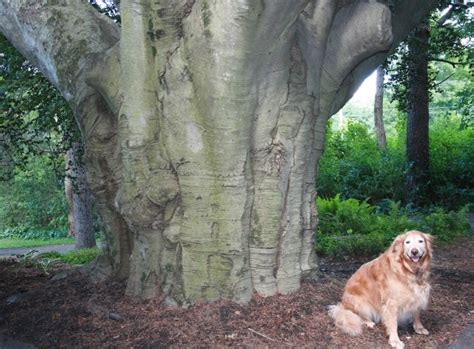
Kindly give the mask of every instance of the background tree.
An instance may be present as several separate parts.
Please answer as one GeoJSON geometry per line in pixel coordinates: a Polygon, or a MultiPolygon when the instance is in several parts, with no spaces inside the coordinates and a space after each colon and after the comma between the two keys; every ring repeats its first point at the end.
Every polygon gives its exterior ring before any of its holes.
{"type": "Polygon", "coordinates": [[[407,169],[406,184],[406,200],[417,205],[422,204],[422,200],[431,199],[431,188],[429,162],[429,78],[428,74],[429,48],[429,41],[430,31],[427,19],[419,24],[410,36],[407,43],[408,47],[407,64],[407,123],[406,146],[406,160],[408,165],[407,169]]]}
{"type": "Polygon", "coordinates": [[[432,182],[430,172],[429,149],[429,101],[433,92],[440,89],[442,81],[438,80],[433,66],[433,62],[443,62],[450,65],[471,64],[471,70],[473,57],[472,44],[473,25],[469,9],[473,4],[472,2],[454,1],[456,2],[442,1],[430,17],[416,27],[405,43],[401,45],[391,60],[390,76],[393,98],[397,100],[399,109],[407,113],[407,130],[406,151],[407,165],[406,188],[406,199],[416,205],[421,205],[434,200],[432,190],[432,182]]]}
{"type": "Polygon", "coordinates": [[[255,1],[210,2],[205,0],[120,2],[121,27],[82,2],[40,4],[32,0],[14,4],[5,0],[0,3],[0,29],[22,53],[38,66],[70,103],[85,139],[85,155],[89,181],[105,224],[108,251],[95,271],[127,280],[127,294],[152,298],[160,289],[179,302],[226,297],[245,303],[255,291],[263,295],[289,292],[298,288],[302,277],[316,271],[313,237],[316,222],[315,197],[315,171],[323,146],[326,122],[350,97],[367,74],[374,70],[436,2],[432,1],[396,1],[391,8],[380,2],[352,1],[255,1]]]}
{"type": "Polygon", "coordinates": [[[376,70],[376,83],[374,103],[374,123],[375,131],[377,142],[379,149],[383,151],[386,150],[387,144],[383,115],[383,107],[384,85],[384,69],[381,65],[376,70]]]}

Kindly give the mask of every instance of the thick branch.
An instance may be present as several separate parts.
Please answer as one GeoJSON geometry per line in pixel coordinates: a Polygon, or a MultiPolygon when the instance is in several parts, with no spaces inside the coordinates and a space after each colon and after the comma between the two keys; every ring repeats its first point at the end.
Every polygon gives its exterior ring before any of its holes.
{"type": "Polygon", "coordinates": [[[94,60],[95,64],[91,71],[87,73],[86,82],[89,85],[99,92],[106,102],[110,109],[114,114],[118,114],[122,101],[121,97],[122,90],[120,85],[121,81],[120,77],[121,75],[121,70],[119,49],[119,43],[118,43],[105,52],[94,55],[97,57],[94,60]]]}
{"type": "Polygon", "coordinates": [[[331,115],[337,112],[352,96],[366,77],[380,65],[386,57],[394,51],[401,41],[403,41],[415,25],[428,15],[430,11],[436,7],[439,2],[435,0],[401,0],[396,2],[396,6],[392,13],[391,18],[393,40],[390,48],[388,52],[382,52],[374,54],[353,67],[352,71],[344,80],[340,87],[335,100],[329,113],[331,115]]]}
{"type": "Polygon", "coordinates": [[[442,27],[446,21],[450,19],[453,14],[457,9],[462,8],[467,9],[474,6],[474,3],[470,2],[471,3],[464,4],[462,0],[457,0],[453,3],[451,3],[449,8],[443,16],[438,19],[437,23],[437,27],[442,27]]]}
{"type": "Polygon", "coordinates": [[[440,62],[449,64],[454,68],[458,65],[467,65],[470,63],[466,62],[457,62],[445,59],[433,57],[432,57],[428,60],[431,61],[440,62]]]}
{"type": "Polygon", "coordinates": [[[312,96],[317,96],[319,92],[320,81],[322,65],[316,63],[323,61],[325,55],[327,42],[336,9],[337,2],[330,0],[321,0],[310,4],[301,14],[298,21],[298,28],[297,32],[298,38],[298,42],[307,63],[308,76],[307,81],[307,86],[308,94],[312,96]]]}
{"type": "Polygon", "coordinates": [[[391,28],[391,19],[389,8],[379,3],[356,3],[342,9],[337,13],[333,23],[333,28],[330,35],[323,67],[323,72],[321,86],[325,89],[321,91],[321,110],[324,114],[328,113],[332,103],[334,95],[339,89],[344,80],[354,68],[364,60],[378,52],[388,51],[391,46],[393,39],[391,28]]]}
{"type": "Polygon", "coordinates": [[[117,25],[107,18],[99,13],[84,1],[68,1],[66,5],[50,5],[34,0],[20,0],[16,1],[0,0],[0,30],[7,38],[22,54],[42,71],[45,75],[62,93],[67,100],[71,101],[76,93],[80,83],[84,81],[84,72],[94,63],[91,57],[95,54],[104,52],[119,40],[119,30],[117,25]]]}

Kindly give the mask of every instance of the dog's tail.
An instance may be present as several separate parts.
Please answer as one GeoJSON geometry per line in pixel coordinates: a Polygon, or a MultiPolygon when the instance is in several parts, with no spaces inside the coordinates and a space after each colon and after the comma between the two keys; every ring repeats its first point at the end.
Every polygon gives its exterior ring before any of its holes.
{"type": "Polygon", "coordinates": [[[350,310],[346,309],[343,305],[339,303],[340,304],[329,306],[329,314],[335,321],[336,326],[337,326],[347,333],[354,336],[362,333],[363,319],[355,313],[350,310]]]}

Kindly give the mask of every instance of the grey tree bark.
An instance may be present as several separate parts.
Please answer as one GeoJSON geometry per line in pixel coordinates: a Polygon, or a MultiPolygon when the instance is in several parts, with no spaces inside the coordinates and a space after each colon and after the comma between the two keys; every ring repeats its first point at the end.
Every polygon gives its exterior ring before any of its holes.
{"type": "Polygon", "coordinates": [[[74,230],[74,224],[73,201],[73,196],[72,169],[70,165],[72,162],[71,155],[68,151],[65,156],[65,160],[66,164],[65,167],[64,188],[64,192],[67,204],[67,208],[68,232],[67,236],[72,237],[75,235],[74,230]]]}
{"type": "Polygon", "coordinates": [[[430,194],[429,147],[429,113],[428,68],[429,27],[427,22],[425,21],[416,26],[408,41],[409,49],[407,99],[407,129],[406,158],[408,166],[406,178],[406,197],[408,202],[412,202],[416,205],[422,205],[424,200],[428,199],[430,194]]]}
{"type": "Polygon", "coordinates": [[[122,30],[80,1],[14,1],[0,0],[1,31],[55,83],[72,106],[85,140],[88,178],[106,227],[107,249],[96,269],[98,276],[127,278],[127,294],[149,298],[161,290],[180,303],[225,298],[247,302],[255,291],[263,295],[291,292],[299,288],[302,278],[317,271],[313,238],[316,224],[315,183],[317,162],[323,150],[326,122],[352,95],[365,76],[375,69],[417,22],[435,5],[436,1],[397,1],[392,9],[381,2],[320,0],[226,1],[192,0],[164,1],[121,1],[122,30]]]}
{"type": "Polygon", "coordinates": [[[376,70],[376,85],[374,103],[374,120],[375,130],[378,147],[382,151],[386,150],[387,145],[386,136],[383,117],[383,107],[384,85],[384,70],[382,66],[379,66],[376,70]]]}
{"type": "Polygon", "coordinates": [[[93,229],[92,198],[86,178],[86,170],[81,159],[82,147],[80,143],[76,141],[66,155],[67,163],[65,182],[65,192],[68,205],[68,223],[70,231],[70,235],[75,237],[75,248],[78,249],[96,247],[95,233],[93,229]]]}

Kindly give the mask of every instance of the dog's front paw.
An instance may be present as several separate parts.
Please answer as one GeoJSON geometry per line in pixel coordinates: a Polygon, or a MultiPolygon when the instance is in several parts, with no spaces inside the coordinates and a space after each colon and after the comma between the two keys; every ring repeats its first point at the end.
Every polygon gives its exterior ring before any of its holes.
{"type": "Polygon", "coordinates": [[[374,329],[375,323],[371,321],[364,321],[364,325],[365,325],[370,328],[372,329],[373,327],[374,329]]]}
{"type": "Polygon", "coordinates": [[[404,347],[404,343],[398,338],[390,338],[389,341],[389,343],[393,348],[398,349],[403,349],[404,347]]]}
{"type": "Polygon", "coordinates": [[[415,328],[415,332],[418,334],[423,335],[429,335],[429,331],[427,330],[423,327],[417,327],[419,328],[415,328]]]}

